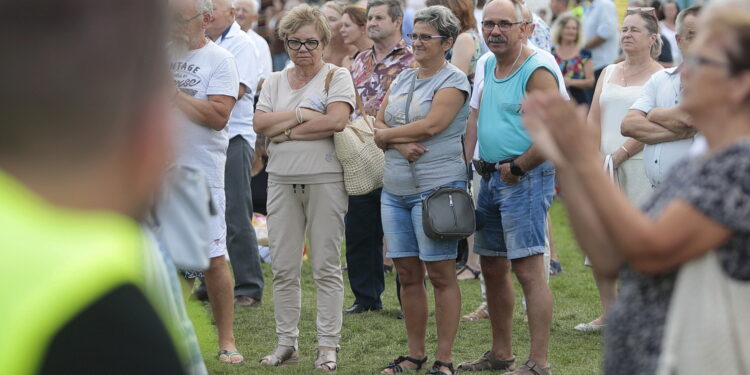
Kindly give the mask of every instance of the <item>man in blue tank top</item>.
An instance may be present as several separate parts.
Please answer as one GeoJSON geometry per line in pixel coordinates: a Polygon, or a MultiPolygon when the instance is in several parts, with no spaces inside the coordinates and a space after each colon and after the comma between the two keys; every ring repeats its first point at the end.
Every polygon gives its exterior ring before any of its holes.
{"type": "Polygon", "coordinates": [[[533,144],[522,123],[522,102],[527,93],[538,90],[559,90],[553,67],[525,45],[526,27],[522,14],[523,4],[515,0],[494,0],[485,7],[482,28],[484,37],[490,50],[494,55],[487,60],[478,121],[478,138],[481,161],[477,169],[482,176],[477,207],[478,229],[473,250],[481,257],[482,271],[485,277],[492,330],[492,349],[475,361],[461,364],[459,368],[465,371],[506,370],[515,375],[532,375],[551,374],[547,360],[548,345],[552,318],[552,294],[546,282],[543,255],[547,246],[545,230],[547,212],[551,203],[554,186],[554,168],[541,154],[533,144]],[[511,331],[514,302],[514,289],[510,276],[511,266],[523,288],[527,300],[531,345],[529,359],[516,369],[511,343],[511,331]]]}

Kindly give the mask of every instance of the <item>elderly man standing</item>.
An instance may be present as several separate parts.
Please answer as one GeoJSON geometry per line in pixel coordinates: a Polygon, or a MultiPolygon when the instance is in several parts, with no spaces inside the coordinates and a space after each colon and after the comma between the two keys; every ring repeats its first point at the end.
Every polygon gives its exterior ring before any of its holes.
{"type": "Polygon", "coordinates": [[[237,350],[233,333],[233,306],[232,279],[225,257],[227,252],[226,237],[224,175],[228,142],[225,128],[240,91],[240,84],[235,60],[232,54],[206,38],[205,31],[209,25],[213,8],[211,0],[171,0],[170,5],[174,14],[172,37],[170,48],[171,60],[170,67],[178,90],[174,99],[176,105],[183,115],[177,131],[178,141],[177,164],[195,168],[205,175],[210,187],[211,195],[217,214],[211,218],[210,268],[205,272],[208,295],[218,330],[219,344],[219,360],[226,363],[239,363],[245,360],[237,350]]]}
{"type": "MultiPolygon", "coordinates": [[[[399,0],[371,0],[367,7],[367,33],[374,43],[373,47],[360,53],[350,67],[355,86],[362,99],[365,111],[369,115],[375,116],[392,82],[402,70],[415,66],[412,48],[406,45],[401,35],[403,11],[399,0]]],[[[383,260],[383,233],[380,212],[380,201],[381,189],[377,189],[365,195],[349,197],[349,208],[346,218],[346,255],[350,284],[355,297],[355,303],[345,311],[348,313],[361,313],[366,311],[382,309],[381,295],[384,289],[383,260]]]]}
{"type": "Polygon", "coordinates": [[[250,170],[252,165],[256,135],[253,129],[254,93],[262,73],[254,43],[235,21],[235,11],[230,0],[213,0],[213,11],[212,20],[206,32],[209,38],[221,47],[231,52],[236,61],[240,84],[239,97],[227,124],[229,143],[226,154],[225,179],[227,238],[227,247],[235,279],[234,296],[236,305],[250,307],[261,305],[264,283],[256,235],[251,223],[253,211],[250,170]]]}
{"type": "Polygon", "coordinates": [[[240,26],[251,38],[255,46],[259,58],[253,62],[261,65],[261,78],[258,83],[256,97],[261,87],[264,80],[270,75],[273,70],[271,53],[268,42],[261,36],[257,32],[252,29],[254,23],[258,22],[259,16],[257,7],[258,3],[254,0],[235,0],[234,4],[236,20],[240,26]]]}
{"type": "Polygon", "coordinates": [[[559,90],[554,64],[546,61],[526,45],[528,26],[523,17],[523,4],[508,0],[494,0],[486,6],[482,25],[484,37],[493,55],[487,61],[478,120],[478,136],[481,160],[477,169],[482,177],[477,207],[477,218],[482,225],[476,234],[474,251],[480,255],[482,270],[486,281],[487,299],[492,330],[492,348],[475,361],[461,364],[459,371],[512,370],[516,367],[511,345],[512,317],[514,302],[514,289],[510,276],[511,270],[517,275],[527,301],[531,347],[529,357],[519,368],[508,374],[521,375],[547,375],[551,373],[547,361],[547,355],[552,314],[552,295],[546,280],[543,256],[546,249],[546,219],[554,188],[554,169],[539,152],[526,132],[521,121],[521,102],[529,92],[559,90]]]}
{"type": "MultiPolygon", "coordinates": [[[[645,85],[644,94],[634,103],[621,125],[622,135],[633,138],[646,144],[643,158],[646,174],[654,188],[661,183],[673,165],[682,158],[688,155],[693,143],[696,131],[691,125],[691,118],[678,107],[682,90],[680,74],[682,65],[655,73],[645,85]]],[[[698,31],[698,16],[702,6],[695,6],[683,10],[676,19],[676,39],[680,51],[686,52],[698,31]]]]}

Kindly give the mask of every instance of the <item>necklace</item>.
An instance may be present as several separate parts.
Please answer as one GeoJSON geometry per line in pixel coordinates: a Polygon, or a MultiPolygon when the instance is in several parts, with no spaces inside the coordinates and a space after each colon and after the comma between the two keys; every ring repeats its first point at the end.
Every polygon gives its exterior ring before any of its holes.
{"type": "MultiPolygon", "coordinates": [[[[512,70],[515,65],[518,61],[523,51],[523,46],[521,46],[521,48],[519,51],[519,53],[513,63],[508,70],[507,70],[505,75],[501,75],[501,78],[505,78],[512,70]]],[[[499,73],[501,73],[500,71],[499,73]]]]}
{"type": "MultiPolygon", "coordinates": [[[[627,68],[627,63],[623,61],[622,70],[622,75],[623,75],[622,79],[624,86],[625,87],[629,87],[627,79],[627,71],[626,66],[627,68]]],[[[636,77],[643,72],[648,69],[648,65],[645,66],[645,67],[639,70],[634,74],[631,74],[631,78],[636,77]]]]}

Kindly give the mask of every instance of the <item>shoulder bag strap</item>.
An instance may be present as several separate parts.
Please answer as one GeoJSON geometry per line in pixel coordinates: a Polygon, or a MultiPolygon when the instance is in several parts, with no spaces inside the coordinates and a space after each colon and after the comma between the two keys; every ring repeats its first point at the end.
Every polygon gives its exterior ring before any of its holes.
{"type": "MultiPolygon", "coordinates": [[[[405,105],[405,124],[403,125],[410,123],[409,113],[411,101],[412,101],[416,82],[419,71],[417,70],[412,81],[410,88],[405,105]]],[[[416,168],[415,166],[416,162],[410,162],[409,163],[411,172],[415,183],[416,188],[420,188],[419,187],[418,181],[416,173],[416,168]]]]}

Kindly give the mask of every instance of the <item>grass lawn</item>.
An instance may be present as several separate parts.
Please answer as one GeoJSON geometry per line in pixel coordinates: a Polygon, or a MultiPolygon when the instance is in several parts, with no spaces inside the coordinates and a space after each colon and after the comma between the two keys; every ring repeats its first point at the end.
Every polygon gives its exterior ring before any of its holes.
{"type": "MultiPolygon", "coordinates": [[[[600,373],[602,339],[598,333],[582,333],[571,330],[576,324],[589,321],[597,316],[600,311],[596,289],[589,269],[583,265],[583,257],[579,251],[569,228],[562,205],[558,201],[552,207],[553,236],[564,270],[562,274],[552,277],[550,281],[555,300],[549,359],[555,375],[591,375],[600,373]]],[[[263,305],[257,308],[235,308],[235,333],[238,347],[247,360],[246,364],[233,366],[219,363],[215,356],[217,351],[215,328],[211,323],[209,305],[192,300],[188,301],[188,310],[193,320],[210,374],[314,374],[312,367],[316,354],[315,313],[315,290],[309,265],[307,261],[303,267],[303,296],[299,343],[301,359],[299,365],[279,368],[260,367],[258,361],[273,350],[276,344],[270,265],[263,264],[266,283],[263,305]]],[[[386,275],[386,290],[383,296],[384,311],[344,316],[338,374],[376,374],[391,360],[407,352],[405,329],[401,320],[397,320],[398,304],[395,294],[395,275],[386,275]]],[[[454,364],[475,359],[491,347],[489,320],[475,322],[461,322],[454,346],[454,364]]],[[[520,288],[517,283],[516,307],[513,319],[514,324],[513,351],[521,363],[527,357],[529,348],[528,327],[524,324],[520,300],[520,288]]],[[[462,315],[473,311],[481,301],[479,281],[460,281],[462,296],[462,315]]],[[[431,287],[428,287],[431,307],[428,325],[427,350],[430,364],[434,359],[436,340],[431,287]]],[[[353,297],[345,274],[346,289],[345,307],[352,305],[353,297]]]]}

